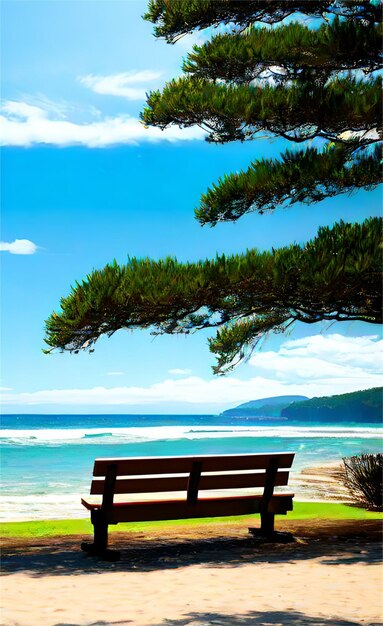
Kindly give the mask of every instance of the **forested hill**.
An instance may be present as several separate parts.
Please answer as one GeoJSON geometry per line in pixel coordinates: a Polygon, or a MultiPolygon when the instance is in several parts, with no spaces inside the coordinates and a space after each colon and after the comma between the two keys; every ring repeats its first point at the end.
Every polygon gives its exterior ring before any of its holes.
{"type": "Polygon", "coordinates": [[[242,404],[237,407],[224,411],[221,415],[240,417],[281,417],[281,411],[292,403],[297,403],[309,399],[305,396],[289,395],[287,396],[281,396],[265,398],[251,401],[242,404]]]}
{"type": "Polygon", "coordinates": [[[308,399],[306,396],[282,396],[260,399],[244,403],[234,408],[224,411],[221,415],[237,417],[280,418],[293,421],[337,423],[343,422],[368,423],[380,423],[382,419],[382,387],[338,395],[308,399]]]}
{"type": "Polygon", "coordinates": [[[382,420],[382,387],[350,393],[326,397],[313,398],[309,400],[294,402],[288,406],[283,408],[281,412],[281,416],[295,421],[296,420],[319,422],[330,422],[337,423],[341,422],[372,423],[380,423],[382,420]]]}

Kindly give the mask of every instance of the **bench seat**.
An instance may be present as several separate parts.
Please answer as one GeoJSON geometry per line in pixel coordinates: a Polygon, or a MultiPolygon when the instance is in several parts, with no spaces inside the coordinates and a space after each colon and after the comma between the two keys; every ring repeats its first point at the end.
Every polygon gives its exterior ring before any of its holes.
{"type": "MultiPolygon", "coordinates": [[[[262,494],[243,496],[233,496],[217,498],[199,498],[195,504],[189,504],[184,500],[165,500],[133,502],[115,502],[107,515],[108,523],[112,524],[125,521],[137,522],[142,521],[153,521],[225,516],[248,515],[260,513],[262,498],[262,494]]],[[[294,494],[274,494],[268,503],[267,512],[277,514],[285,514],[293,508],[293,500],[294,494]]],[[[89,511],[101,510],[101,504],[82,499],[82,503],[89,511]]]]}

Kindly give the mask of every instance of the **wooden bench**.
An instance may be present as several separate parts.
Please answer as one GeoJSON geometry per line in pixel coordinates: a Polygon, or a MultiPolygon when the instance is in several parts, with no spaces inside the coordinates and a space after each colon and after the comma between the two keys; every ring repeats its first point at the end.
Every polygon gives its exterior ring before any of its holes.
{"type": "MultiPolygon", "coordinates": [[[[108,550],[108,525],[123,522],[166,520],[260,514],[261,522],[259,533],[268,536],[274,533],[274,514],[285,514],[293,508],[292,502],[294,494],[288,493],[274,494],[274,487],[288,485],[289,469],[293,463],[294,453],[161,457],[112,458],[95,460],[90,494],[103,496],[97,504],[89,498],[80,500],[91,513],[91,519],[94,529],[94,544],[82,543],[83,550],[109,558],[113,558],[112,551],[108,550]],[[262,488],[262,493],[250,493],[238,490],[262,488]],[[158,499],[158,492],[162,492],[163,499],[158,499]],[[181,496],[175,493],[168,492],[182,492],[181,496]],[[206,492],[202,497],[199,492],[206,492]],[[133,494],[141,494],[140,498],[133,494]]],[[[118,552],[114,558],[119,558],[118,552]]]]}

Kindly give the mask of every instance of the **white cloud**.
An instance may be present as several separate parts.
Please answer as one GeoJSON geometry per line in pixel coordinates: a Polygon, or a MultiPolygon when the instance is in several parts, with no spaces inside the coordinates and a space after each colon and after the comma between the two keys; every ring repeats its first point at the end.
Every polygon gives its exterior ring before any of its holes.
{"type": "Polygon", "coordinates": [[[205,403],[213,405],[253,398],[257,393],[255,385],[256,379],[246,382],[233,378],[223,379],[219,378],[206,381],[199,377],[190,377],[177,380],[169,379],[146,387],[140,386],[106,388],[107,387],[95,387],[91,389],[77,389],[47,390],[14,394],[4,394],[3,404],[36,404],[93,405],[97,404],[112,405],[148,404],[170,402],[178,403],[197,404],[205,403]]]}
{"type": "Polygon", "coordinates": [[[169,369],[168,372],[170,375],[183,376],[191,374],[191,370],[190,369],[174,368],[173,369],[169,369]]]}
{"type": "Polygon", "coordinates": [[[257,368],[257,375],[248,380],[241,380],[233,376],[205,380],[194,375],[179,379],[169,379],[147,386],[96,387],[89,389],[58,389],[19,393],[3,393],[3,404],[14,405],[118,405],[157,405],[173,403],[189,405],[203,405],[214,410],[220,410],[250,400],[280,395],[301,394],[309,397],[339,394],[379,386],[382,382],[381,368],[382,342],[376,336],[362,337],[344,337],[340,335],[330,335],[326,337],[317,336],[299,340],[285,342],[277,352],[260,353],[252,358],[251,365],[257,368]]]}
{"type": "Polygon", "coordinates": [[[182,129],[173,126],[163,131],[155,127],[145,128],[138,118],[127,115],[119,115],[81,124],[56,118],[51,119],[51,113],[44,108],[23,102],[8,101],[3,105],[0,117],[0,133],[2,145],[17,146],[29,146],[37,144],[51,144],[59,146],[81,145],[93,148],[119,144],[136,144],[143,141],[156,142],[165,140],[170,142],[202,139],[205,134],[200,128],[196,127],[182,129]]]}
{"type": "Polygon", "coordinates": [[[8,252],[12,254],[23,255],[30,255],[36,253],[38,246],[31,241],[26,239],[17,239],[12,242],[0,242],[0,251],[4,251],[8,252]]]}
{"type": "Polygon", "coordinates": [[[277,379],[287,384],[303,383],[312,381],[326,385],[331,381],[333,385],[338,381],[343,380],[359,382],[364,386],[364,380],[371,380],[372,384],[380,385],[382,381],[383,353],[383,341],[379,340],[378,336],[348,337],[338,334],[318,335],[285,342],[278,352],[259,352],[250,359],[250,364],[257,369],[257,373],[272,375],[277,379]]]}
{"type": "Polygon", "coordinates": [[[112,372],[107,372],[106,375],[111,376],[119,376],[124,375],[124,372],[122,371],[110,371],[112,372]]]}
{"type": "MultiPolygon", "coordinates": [[[[76,115],[76,119],[80,116],[87,116],[99,118],[101,113],[94,105],[64,100],[52,100],[42,93],[38,93],[33,95],[25,93],[21,95],[22,105],[30,105],[38,109],[42,109],[48,115],[52,114],[57,118],[65,119],[71,114],[76,115]]],[[[6,109],[6,102],[3,109],[6,109]]]]}
{"type": "Polygon", "coordinates": [[[7,101],[2,105],[1,109],[7,116],[9,121],[16,121],[22,118],[31,118],[40,119],[45,117],[46,113],[43,107],[30,104],[27,102],[7,101]]]}
{"type": "Polygon", "coordinates": [[[93,91],[99,94],[106,95],[119,96],[131,100],[144,100],[146,97],[146,93],[149,89],[149,85],[161,77],[162,72],[158,72],[149,70],[121,73],[103,76],[90,74],[79,78],[78,80],[93,91]],[[144,82],[144,86],[135,86],[144,82]]]}

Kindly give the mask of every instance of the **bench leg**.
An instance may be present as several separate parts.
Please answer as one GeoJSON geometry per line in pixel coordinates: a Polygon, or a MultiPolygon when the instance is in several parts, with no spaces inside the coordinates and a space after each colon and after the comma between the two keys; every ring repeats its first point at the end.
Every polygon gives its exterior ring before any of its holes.
{"type": "Polygon", "coordinates": [[[265,512],[261,514],[261,529],[260,527],[261,534],[266,536],[270,536],[274,534],[274,517],[275,517],[273,513],[265,512]]]}
{"type": "Polygon", "coordinates": [[[274,522],[275,514],[269,512],[265,510],[261,510],[260,514],[261,520],[261,524],[260,528],[249,528],[249,531],[252,535],[263,538],[262,537],[270,539],[276,535],[274,528],[274,522]]]}
{"type": "Polygon", "coordinates": [[[92,515],[92,522],[94,530],[94,545],[97,551],[102,552],[107,549],[108,539],[108,525],[104,518],[101,511],[95,511],[95,513],[101,513],[98,515],[92,515]]]}
{"type": "Polygon", "coordinates": [[[81,549],[93,555],[96,555],[106,560],[110,560],[112,561],[119,560],[120,556],[120,552],[107,549],[108,541],[108,524],[102,511],[100,510],[95,510],[91,512],[91,520],[94,530],[94,542],[91,544],[84,542],[81,545],[81,549]]]}
{"type": "Polygon", "coordinates": [[[270,513],[266,511],[261,511],[261,524],[260,528],[249,528],[249,533],[255,537],[259,537],[261,541],[281,543],[289,543],[294,541],[294,538],[292,534],[288,532],[275,531],[274,526],[274,513],[270,513]]]}

